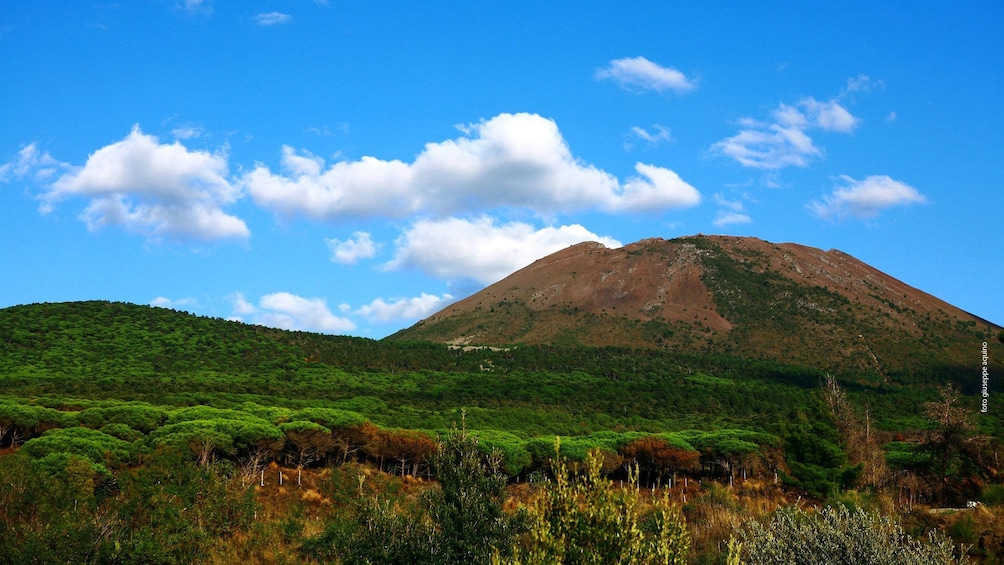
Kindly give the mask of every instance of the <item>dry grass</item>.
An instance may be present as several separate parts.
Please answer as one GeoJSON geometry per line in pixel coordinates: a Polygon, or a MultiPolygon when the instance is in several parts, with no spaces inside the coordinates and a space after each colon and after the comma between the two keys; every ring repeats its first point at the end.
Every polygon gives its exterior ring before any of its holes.
{"type": "MultiPolygon", "coordinates": [[[[274,467],[266,471],[266,486],[252,485],[262,507],[251,530],[237,535],[214,548],[210,564],[279,565],[308,562],[297,550],[300,538],[318,535],[330,520],[346,509],[346,504],[358,497],[361,488],[365,496],[393,497],[407,503],[416,500],[424,490],[433,487],[434,482],[391,475],[360,465],[350,465],[345,468],[306,469],[301,473],[299,486],[296,482],[296,469],[274,467]],[[278,471],[283,470],[285,484],[278,485],[278,471]]],[[[751,519],[766,522],[775,511],[786,506],[814,507],[821,504],[767,481],[751,479],[732,487],[714,482],[688,481],[686,489],[681,482],[671,492],[670,499],[681,506],[691,538],[691,564],[721,563],[730,538],[741,525],[751,519]]],[[[910,511],[897,505],[892,496],[850,492],[841,493],[836,502],[899,518],[907,532],[921,538],[934,528],[949,534],[955,542],[968,546],[968,555],[975,564],[997,564],[1004,558],[1004,506],[988,506],[935,512],[915,505],[910,511]]],[[[513,512],[540,494],[540,486],[521,483],[509,486],[509,497],[504,506],[506,511],[513,512]]],[[[650,507],[653,496],[662,496],[662,490],[640,489],[641,511],[650,507]]]]}

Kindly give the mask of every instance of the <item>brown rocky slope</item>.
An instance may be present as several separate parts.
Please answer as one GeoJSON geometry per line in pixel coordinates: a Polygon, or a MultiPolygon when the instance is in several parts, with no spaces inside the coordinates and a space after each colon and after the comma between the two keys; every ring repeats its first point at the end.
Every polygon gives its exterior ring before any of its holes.
{"type": "Polygon", "coordinates": [[[987,341],[999,360],[1004,347],[998,339],[1001,328],[910,286],[842,252],[827,251],[791,243],[776,244],[753,238],[700,235],[670,240],[647,239],[612,250],[598,243],[580,243],[541,259],[477,293],[392,336],[389,340],[424,340],[462,345],[550,344],[572,346],[613,346],[759,357],[847,373],[868,374],[885,378],[977,368],[982,341],[987,341]]]}

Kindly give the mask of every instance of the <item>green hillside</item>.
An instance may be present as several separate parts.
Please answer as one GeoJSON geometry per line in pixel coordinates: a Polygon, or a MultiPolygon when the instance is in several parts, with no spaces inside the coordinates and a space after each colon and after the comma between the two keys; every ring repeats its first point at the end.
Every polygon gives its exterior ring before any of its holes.
{"type": "MultiPolygon", "coordinates": [[[[731,356],[694,356],[649,350],[524,346],[507,349],[455,348],[429,343],[389,342],[270,329],[157,308],[104,301],[22,306],[0,310],[0,390],[4,397],[69,413],[126,402],[141,402],[167,409],[202,405],[238,410],[327,408],[350,411],[385,429],[444,430],[457,422],[464,410],[468,428],[502,432],[522,442],[555,435],[580,436],[602,433],[663,433],[699,430],[741,429],[784,437],[787,423],[807,419],[833,429],[817,397],[823,373],[815,369],[731,356]]],[[[870,406],[879,427],[892,432],[922,427],[921,404],[934,398],[936,382],[907,386],[856,377],[842,380],[851,398],[870,406]]],[[[986,417],[979,423],[988,432],[999,435],[1001,422],[986,417]]],[[[959,384],[971,387],[970,375],[958,374],[959,384]]],[[[629,438],[618,436],[608,448],[629,438]]]]}
{"type": "MultiPolygon", "coordinates": [[[[18,478],[0,496],[0,552],[21,556],[9,562],[70,558],[76,562],[192,562],[216,555],[225,562],[244,560],[238,553],[280,546],[289,559],[324,563],[337,548],[360,547],[362,563],[385,550],[386,536],[419,542],[427,534],[409,533],[410,514],[448,499],[414,498],[403,488],[423,478],[465,482],[464,474],[497,464],[488,511],[501,512],[501,486],[589,470],[582,478],[599,498],[588,504],[603,508],[608,477],[657,487],[694,479],[676,495],[706,501],[687,509],[698,556],[717,556],[731,529],[699,526],[708,516],[728,512],[734,524],[756,504],[789,504],[798,496],[826,499],[856,486],[891,493],[909,483],[910,497],[946,502],[976,497],[998,471],[988,456],[998,448],[1002,429],[996,412],[969,418],[977,428],[941,426],[928,408],[946,398],[929,374],[915,375],[910,386],[856,374],[840,375],[822,391],[828,375],[814,368],[736,356],[674,353],[650,349],[526,346],[506,348],[454,347],[434,343],[385,341],[283,331],[145,306],[95,301],[21,306],[0,310],[0,476],[18,478]],[[470,434],[457,445],[477,448],[482,456],[464,455],[444,467],[441,438],[460,425],[470,434]],[[355,500],[363,494],[395,497],[405,509],[355,500]],[[754,490],[721,492],[719,485],[749,478],[754,490]],[[298,477],[294,500],[281,482],[283,472],[298,477]],[[314,520],[328,524],[323,532],[307,529],[314,520]],[[259,511],[270,513],[264,525],[256,521],[259,511]],[[556,440],[565,463],[554,460],[556,440]]],[[[950,410],[978,414],[978,398],[973,394],[951,400],[950,410]]],[[[397,548],[404,555],[426,555],[427,549],[397,548]]],[[[491,543],[515,544],[509,530],[491,543]]],[[[972,374],[949,375],[965,386],[972,374]]]]}
{"type": "MultiPolygon", "coordinates": [[[[729,356],[692,356],[645,350],[524,346],[503,350],[450,348],[440,344],[374,341],[367,339],[285,331],[196,316],[165,309],[119,303],[83,302],[22,306],[0,310],[0,376],[3,394],[56,406],[99,401],[141,401],[171,406],[208,404],[228,408],[246,402],[288,407],[323,406],[357,410],[381,425],[425,429],[447,428],[462,408],[468,409],[468,425],[526,434],[580,434],[617,428],[659,432],[693,427],[750,426],[770,431],[794,410],[809,410],[822,373],[811,368],[729,356]]],[[[884,424],[891,429],[917,412],[916,404],[931,397],[933,389],[847,383],[853,394],[868,394],[870,402],[883,405],[884,424]]]]}

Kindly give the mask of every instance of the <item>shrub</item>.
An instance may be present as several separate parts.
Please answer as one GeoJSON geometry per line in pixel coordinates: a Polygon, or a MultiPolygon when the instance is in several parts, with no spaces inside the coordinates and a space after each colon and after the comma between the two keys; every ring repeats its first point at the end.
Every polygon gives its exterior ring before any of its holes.
{"type": "Polygon", "coordinates": [[[110,462],[115,464],[129,462],[135,450],[131,443],[99,431],[81,427],[53,429],[39,437],[29,440],[23,447],[24,451],[32,457],[37,459],[41,459],[51,454],[64,453],[76,455],[96,464],[110,462]]]}
{"type": "Polygon", "coordinates": [[[661,563],[685,564],[689,551],[689,537],[679,511],[664,498],[653,501],[654,508],[648,517],[641,511],[639,494],[636,489],[637,471],[630,475],[632,485],[625,489],[617,488],[602,475],[603,455],[597,448],[588,453],[583,474],[573,476],[558,449],[560,442],[556,441],[553,465],[555,480],[530,508],[530,532],[514,561],[526,563],[583,564],[631,563],[638,564],[661,563]],[[647,517],[650,523],[649,532],[644,526],[647,517]]]}
{"type": "Polygon", "coordinates": [[[485,457],[479,448],[477,439],[462,429],[453,431],[444,438],[430,462],[441,488],[430,491],[425,499],[432,522],[436,527],[432,542],[441,556],[437,563],[489,563],[493,556],[509,558],[516,538],[522,528],[522,515],[511,516],[505,513],[502,506],[506,499],[506,478],[502,471],[502,458],[498,452],[485,457]]]}
{"type": "Polygon", "coordinates": [[[926,543],[911,537],[891,518],[858,510],[852,511],[843,506],[825,508],[813,514],[799,508],[785,508],[775,513],[766,525],[751,520],[739,531],[742,549],[742,562],[747,565],[793,565],[829,563],[892,565],[921,565],[950,564],[962,562],[955,559],[952,544],[943,534],[932,532],[926,543]]]}
{"type": "Polygon", "coordinates": [[[502,470],[513,477],[532,465],[532,457],[526,448],[526,440],[520,438],[511,433],[498,430],[480,430],[468,432],[477,439],[478,449],[485,455],[497,454],[501,456],[501,462],[502,470]]]}
{"type": "Polygon", "coordinates": [[[980,501],[987,505],[996,506],[1004,506],[1004,485],[995,484],[985,486],[980,497],[980,501]]]}
{"type": "Polygon", "coordinates": [[[699,464],[700,453],[694,450],[687,450],[678,448],[671,445],[665,440],[655,436],[651,436],[635,440],[625,446],[621,452],[624,458],[635,462],[643,472],[648,474],[650,478],[654,478],[661,483],[663,477],[679,470],[689,470],[695,468],[699,464]]]}
{"type": "MultiPolygon", "coordinates": [[[[460,429],[447,435],[430,458],[431,467],[439,481],[439,487],[427,491],[416,504],[395,504],[366,495],[353,507],[351,516],[340,516],[328,523],[322,535],[305,540],[301,551],[309,556],[326,561],[333,560],[346,564],[451,564],[456,563],[487,564],[494,558],[508,558],[521,528],[521,518],[504,513],[502,506],[506,497],[506,478],[501,472],[498,456],[485,457],[479,449],[477,439],[460,429]]],[[[358,487],[361,495],[363,486],[360,480],[358,487]]]]}

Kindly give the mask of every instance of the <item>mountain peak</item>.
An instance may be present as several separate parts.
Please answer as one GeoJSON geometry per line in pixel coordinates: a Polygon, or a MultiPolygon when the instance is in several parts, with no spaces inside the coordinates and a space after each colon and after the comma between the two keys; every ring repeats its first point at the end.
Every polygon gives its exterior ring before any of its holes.
{"type": "Polygon", "coordinates": [[[579,243],[541,259],[477,293],[388,338],[488,345],[537,344],[631,347],[752,356],[816,366],[828,370],[887,374],[972,361],[960,347],[997,334],[1000,328],[906,284],[836,249],[827,251],[794,243],[773,243],[756,238],[699,234],[675,239],[647,238],[613,250],[595,242],[579,243]]]}

